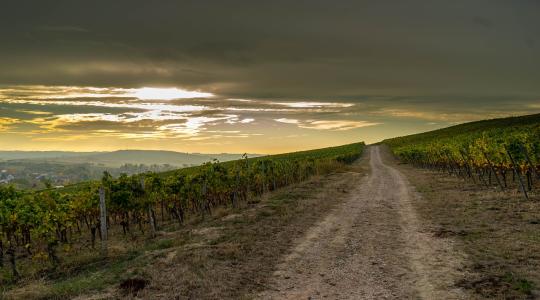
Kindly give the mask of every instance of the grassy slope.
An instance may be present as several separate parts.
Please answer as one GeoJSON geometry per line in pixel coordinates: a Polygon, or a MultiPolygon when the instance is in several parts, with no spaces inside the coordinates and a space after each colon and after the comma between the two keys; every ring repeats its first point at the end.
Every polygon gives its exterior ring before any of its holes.
{"type": "Polygon", "coordinates": [[[406,144],[415,143],[436,139],[452,138],[464,134],[479,133],[483,131],[500,128],[517,127],[523,127],[540,124],[540,114],[513,117],[492,119],[466,123],[445,128],[427,132],[400,137],[384,140],[383,143],[395,143],[398,138],[400,143],[406,144]]]}

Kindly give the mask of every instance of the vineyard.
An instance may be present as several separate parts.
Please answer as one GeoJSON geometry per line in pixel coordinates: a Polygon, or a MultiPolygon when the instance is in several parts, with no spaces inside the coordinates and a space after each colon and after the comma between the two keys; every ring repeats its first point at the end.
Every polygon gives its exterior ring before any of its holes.
{"type": "Polygon", "coordinates": [[[215,161],[200,166],[162,173],[148,173],[130,176],[123,175],[115,179],[106,172],[100,182],[86,182],[59,189],[49,189],[35,192],[21,191],[9,186],[0,186],[0,254],[1,282],[14,282],[27,275],[29,266],[40,266],[40,271],[54,270],[63,265],[63,257],[88,248],[99,257],[107,257],[107,242],[112,234],[132,238],[139,236],[151,239],[161,227],[172,224],[183,225],[189,217],[205,218],[211,216],[214,209],[225,206],[238,207],[261,195],[288,185],[306,180],[312,176],[326,174],[354,161],[362,154],[364,143],[357,143],[342,146],[263,157],[249,158],[222,163],[215,161]]]}
{"type": "Polygon", "coordinates": [[[540,178],[540,114],[473,122],[424,133],[389,139],[384,141],[398,158],[419,167],[445,172],[476,183],[489,188],[496,188],[502,191],[509,190],[516,190],[528,199],[531,192],[537,191],[540,178]]]}

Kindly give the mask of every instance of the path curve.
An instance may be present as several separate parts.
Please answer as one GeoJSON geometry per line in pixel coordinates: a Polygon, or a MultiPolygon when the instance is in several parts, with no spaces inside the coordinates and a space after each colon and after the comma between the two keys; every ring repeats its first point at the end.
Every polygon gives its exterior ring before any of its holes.
{"type": "Polygon", "coordinates": [[[427,225],[421,223],[411,203],[418,195],[399,171],[390,164],[385,164],[381,158],[381,146],[372,146],[367,148],[371,173],[363,177],[353,189],[352,196],[313,227],[296,243],[291,253],[282,258],[277,270],[273,275],[269,289],[259,294],[257,298],[268,299],[400,299],[408,298],[437,299],[464,299],[468,297],[455,287],[464,259],[463,255],[455,252],[452,241],[434,237],[427,225]]]}

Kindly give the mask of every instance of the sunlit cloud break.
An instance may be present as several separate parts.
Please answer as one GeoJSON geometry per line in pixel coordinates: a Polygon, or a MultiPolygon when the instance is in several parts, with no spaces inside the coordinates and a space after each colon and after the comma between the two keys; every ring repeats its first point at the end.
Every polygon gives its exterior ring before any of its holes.
{"type": "Polygon", "coordinates": [[[158,88],[145,87],[137,89],[133,89],[133,92],[127,94],[139,99],[144,100],[171,100],[175,99],[196,98],[206,98],[214,96],[212,93],[201,92],[195,91],[189,91],[176,88],[158,88]]]}
{"type": "Polygon", "coordinates": [[[9,96],[14,96],[18,98],[43,99],[89,98],[102,98],[121,97],[136,98],[142,100],[167,100],[180,99],[203,98],[213,97],[215,94],[198,91],[190,91],[173,87],[168,88],[146,87],[126,89],[127,88],[105,88],[77,86],[51,86],[30,85],[26,86],[18,86],[6,88],[0,88],[0,98],[6,98],[9,96]]]}
{"type": "Polygon", "coordinates": [[[100,101],[59,100],[58,100],[4,100],[5,103],[18,104],[28,104],[45,106],[46,105],[71,106],[93,106],[98,107],[121,108],[144,110],[154,110],[174,112],[190,112],[203,111],[208,109],[208,106],[196,105],[174,105],[162,103],[156,103],[154,102],[150,103],[130,102],[126,101],[117,103],[113,103],[100,101]]]}
{"type": "MultiPolygon", "coordinates": [[[[352,119],[343,111],[358,104],[328,101],[282,99],[278,100],[269,99],[229,98],[200,91],[190,91],[174,88],[143,87],[139,88],[71,86],[20,85],[0,87],[0,103],[7,114],[0,116],[0,133],[7,138],[14,137],[25,141],[32,147],[53,142],[80,149],[73,141],[81,141],[82,149],[94,140],[110,139],[118,144],[144,148],[148,145],[159,148],[176,147],[210,147],[242,144],[231,140],[251,138],[253,145],[260,145],[280,135],[281,130],[300,130],[304,133],[295,135],[314,140],[317,135],[327,135],[331,138],[338,136],[333,132],[344,131],[379,124],[352,119]]],[[[354,139],[356,132],[344,133],[342,140],[354,139]]]]}

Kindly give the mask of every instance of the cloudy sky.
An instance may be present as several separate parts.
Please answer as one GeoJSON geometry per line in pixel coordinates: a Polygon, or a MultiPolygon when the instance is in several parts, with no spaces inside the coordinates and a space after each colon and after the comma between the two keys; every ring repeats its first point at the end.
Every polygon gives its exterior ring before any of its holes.
{"type": "Polygon", "coordinates": [[[384,1],[135,1],[18,1],[3,1],[0,13],[0,149],[5,150],[68,150],[163,149],[194,152],[246,152],[273,153],[341,144],[359,141],[374,142],[389,137],[430,130],[462,122],[494,117],[540,112],[540,2],[536,0],[384,1]]]}

